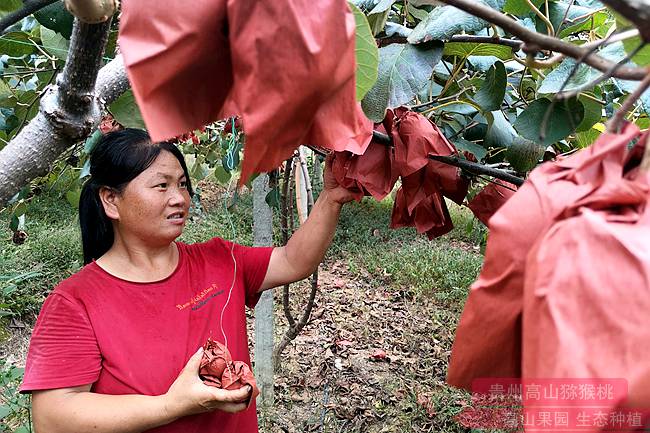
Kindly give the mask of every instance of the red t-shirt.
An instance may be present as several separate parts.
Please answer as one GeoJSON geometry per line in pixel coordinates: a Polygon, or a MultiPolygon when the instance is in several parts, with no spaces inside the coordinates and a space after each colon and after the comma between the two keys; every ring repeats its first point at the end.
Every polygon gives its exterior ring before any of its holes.
{"type": "MultiPolygon", "coordinates": [[[[20,392],[78,386],[92,383],[91,392],[114,395],[129,394],[158,395],[164,394],[197,349],[210,337],[224,343],[219,320],[232,284],[234,265],[231,254],[231,243],[215,237],[208,242],[190,245],[178,242],[179,260],[177,267],[171,275],[157,282],[142,283],[130,282],[111,275],[93,262],[59,284],[44,302],[31,338],[24,377],[20,392]]],[[[246,328],[245,305],[253,307],[259,299],[258,290],[266,274],[273,247],[254,248],[235,245],[236,281],[223,316],[223,328],[228,338],[227,345],[234,359],[244,361],[250,365],[246,328]]],[[[258,432],[255,403],[246,410],[235,415],[219,411],[185,417],[150,431],[160,433],[258,432]]]]}

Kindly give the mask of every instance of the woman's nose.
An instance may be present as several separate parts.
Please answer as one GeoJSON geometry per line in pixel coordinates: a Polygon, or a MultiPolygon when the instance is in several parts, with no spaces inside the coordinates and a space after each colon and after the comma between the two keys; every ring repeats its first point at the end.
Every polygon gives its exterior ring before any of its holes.
{"type": "Polygon", "coordinates": [[[173,188],[171,192],[170,199],[169,198],[170,205],[175,206],[184,206],[188,199],[187,195],[188,195],[186,190],[182,188],[173,188]]]}

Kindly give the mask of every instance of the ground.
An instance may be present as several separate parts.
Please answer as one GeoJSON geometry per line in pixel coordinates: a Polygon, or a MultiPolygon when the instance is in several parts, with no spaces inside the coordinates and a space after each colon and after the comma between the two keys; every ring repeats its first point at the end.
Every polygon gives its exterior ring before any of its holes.
{"type": "MultiPolygon", "coordinates": [[[[411,230],[392,230],[388,227],[392,202],[366,200],[345,206],[335,240],[320,270],[319,288],[311,320],[300,335],[284,351],[276,378],[274,407],[260,411],[260,432],[465,432],[453,419],[467,401],[467,395],[445,385],[444,380],[455,329],[469,286],[480,270],[485,230],[466,209],[453,206],[451,210],[456,226],[453,232],[437,240],[430,241],[411,230]]],[[[0,353],[3,368],[17,376],[25,358],[29,335],[42,301],[54,283],[76,271],[81,264],[74,209],[54,190],[35,198],[27,222],[28,241],[21,246],[12,245],[8,231],[3,238],[0,259],[1,309],[12,314],[1,318],[0,353]],[[23,276],[7,294],[7,280],[23,276]]],[[[205,182],[200,185],[204,211],[196,214],[182,239],[191,242],[218,235],[246,244],[251,244],[250,196],[244,194],[232,213],[225,212],[222,199],[223,189],[205,182]]],[[[295,315],[301,311],[309,290],[308,282],[292,285],[291,305],[295,315]]],[[[23,398],[5,420],[9,431],[25,420],[26,411],[20,410],[19,404],[29,404],[23,398]]],[[[280,301],[282,292],[276,291],[276,332],[278,341],[287,326],[280,301]]],[[[18,398],[12,391],[20,379],[15,377],[5,388],[0,406],[18,398]]],[[[253,332],[252,311],[249,314],[250,336],[253,332]]],[[[6,227],[6,217],[0,221],[6,227]]]]}

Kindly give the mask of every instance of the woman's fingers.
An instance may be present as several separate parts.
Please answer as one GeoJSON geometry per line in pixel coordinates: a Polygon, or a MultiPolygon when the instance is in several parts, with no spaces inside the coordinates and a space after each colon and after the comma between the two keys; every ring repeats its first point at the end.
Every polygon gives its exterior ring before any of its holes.
{"type": "Polygon", "coordinates": [[[252,390],[251,390],[251,386],[247,385],[237,390],[227,390],[211,387],[210,388],[214,396],[216,401],[227,403],[240,403],[247,400],[252,390]]]}

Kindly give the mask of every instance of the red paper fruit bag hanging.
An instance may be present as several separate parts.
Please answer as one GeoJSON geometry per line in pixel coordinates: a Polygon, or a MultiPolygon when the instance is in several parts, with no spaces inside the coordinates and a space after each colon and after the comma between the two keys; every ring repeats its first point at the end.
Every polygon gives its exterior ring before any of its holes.
{"type": "Polygon", "coordinates": [[[168,0],[125,0],[120,25],[120,45],[135,96],[152,138],[157,141],[174,137],[223,117],[237,114],[242,117],[246,135],[245,156],[242,169],[242,179],[247,179],[251,173],[271,170],[285,160],[299,144],[309,144],[335,150],[363,153],[371,138],[372,124],[363,114],[357,101],[355,85],[354,18],[345,0],[299,1],[218,0],[187,3],[168,0]]]}
{"type": "Polygon", "coordinates": [[[535,169],[524,184],[490,220],[490,230],[483,268],[477,281],[472,285],[457,330],[449,366],[447,380],[450,384],[470,390],[473,379],[489,377],[522,377],[522,314],[527,255],[535,243],[555,223],[564,218],[564,213],[573,204],[608,186],[611,180],[622,177],[628,143],[641,133],[635,125],[627,124],[621,134],[602,134],[592,146],[557,162],[548,162],[535,169]]]}
{"type": "Polygon", "coordinates": [[[332,167],[335,176],[340,185],[359,190],[358,201],[366,194],[380,201],[391,192],[397,180],[401,177],[402,183],[397,193],[391,220],[391,228],[408,227],[416,227],[419,233],[426,233],[430,239],[448,233],[453,227],[444,199],[445,196],[460,204],[467,193],[468,181],[460,176],[458,168],[429,159],[428,155],[441,155],[448,156],[457,152],[455,148],[429,119],[404,107],[388,110],[382,124],[376,126],[377,131],[390,135],[391,145],[380,143],[374,140],[363,155],[354,155],[349,152],[337,152],[332,167]]]}
{"type": "MultiPolygon", "coordinates": [[[[564,219],[553,226],[536,244],[526,260],[523,313],[523,377],[527,379],[542,378],[593,378],[597,388],[612,379],[625,380],[627,387],[597,401],[598,406],[605,414],[627,407],[643,412],[650,412],[650,344],[650,217],[650,179],[648,173],[644,172],[630,178],[608,178],[600,189],[566,208],[564,219]]],[[[614,425],[608,424],[581,431],[634,431],[634,425],[627,423],[614,425]]]]}

